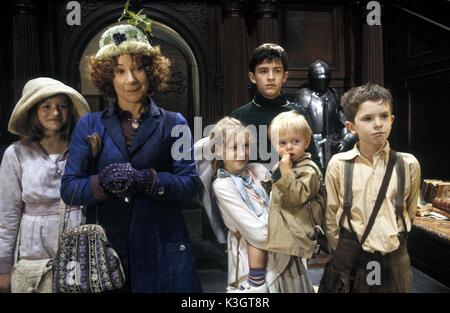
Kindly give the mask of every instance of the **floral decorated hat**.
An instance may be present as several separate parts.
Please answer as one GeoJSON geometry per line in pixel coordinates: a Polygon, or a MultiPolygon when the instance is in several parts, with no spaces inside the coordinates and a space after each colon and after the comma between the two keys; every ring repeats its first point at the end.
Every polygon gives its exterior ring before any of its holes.
{"type": "Polygon", "coordinates": [[[130,0],[128,0],[119,21],[125,20],[127,24],[122,24],[110,27],[102,35],[99,44],[99,50],[96,54],[96,59],[101,59],[124,54],[138,53],[151,56],[155,54],[159,49],[152,47],[146,35],[148,33],[151,37],[152,26],[152,21],[144,14],[142,10],[137,13],[132,12],[128,9],[130,0]]]}
{"type": "Polygon", "coordinates": [[[102,35],[99,44],[100,48],[96,55],[96,59],[100,59],[125,54],[136,53],[140,53],[144,55],[153,55],[156,50],[149,42],[146,36],[138,27],[127,24],[121,24],[108,28],[102,35]]]}

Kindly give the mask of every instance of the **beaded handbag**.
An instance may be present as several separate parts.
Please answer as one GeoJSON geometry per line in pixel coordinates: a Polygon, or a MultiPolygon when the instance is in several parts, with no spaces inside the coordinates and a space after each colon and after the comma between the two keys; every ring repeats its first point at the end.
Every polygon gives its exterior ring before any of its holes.
{"type": "Polygon", "coordinates": [[[58,247],[56,255],[53,261],[53,292],[58,293],[96,293],[122,288],[125,282],[125,277],[121,262],[117,253],[111,246],[102,227],[96,224],[87,224],[64,230],[64,218],[66,209],[66,205],[61,200],[60,218],[60,226],[58,247]]]}

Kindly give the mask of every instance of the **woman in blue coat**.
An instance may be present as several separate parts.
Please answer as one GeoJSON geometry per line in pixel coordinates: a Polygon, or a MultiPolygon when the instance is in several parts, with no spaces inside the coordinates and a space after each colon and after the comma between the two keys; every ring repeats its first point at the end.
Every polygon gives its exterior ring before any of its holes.
{"type": "Polygon", "coordinates": [[[181,211],[183,204],[198,192],[198,178],[193,157],[191,135],[185,119],[180,113],[170,112],[158,107],[148,94],[161,90],[169,78],[169,60],[160,54],[159,47],[152,47],[143,32],[136,27],[124,24],[108,28],[101,37],[99,51],[89,59],[89,72],[91,80],[104,96],[115,97],[115,104],[102,112],[87,114],[79,121],[74,131],[61,187],[62,198],[67,204],[87,206],[87,223],[98,223],[105,229],[107,236],[113,247],[118,253],[124,267],[126,283],[123,291],[138,292],[198,292],[202,291],[184,219],[181,211]],[[171,132],[174,127],[183,130],[174,137],[171,132]]]}

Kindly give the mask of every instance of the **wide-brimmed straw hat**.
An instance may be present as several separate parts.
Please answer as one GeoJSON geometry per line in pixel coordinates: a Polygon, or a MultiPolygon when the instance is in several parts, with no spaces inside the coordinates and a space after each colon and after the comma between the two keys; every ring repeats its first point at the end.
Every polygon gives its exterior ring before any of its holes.
{"type": "Polygon", "coordinates": [[[45,99],[60,94],[64,94],[69,97],[73,105],[72,109],[76,120],[77,120],[84,114],[90,111],[89,105],[81,94],[74,89],[57,80],[46,77],[41,77],[28,81],[23,88],[22,96],[16,105],[12,113],[8,126],[8,130],[12,133],[20,136],[29,137],[31,136],[30,129],[27,118],[28,112],[33,106],[45,99]]]}

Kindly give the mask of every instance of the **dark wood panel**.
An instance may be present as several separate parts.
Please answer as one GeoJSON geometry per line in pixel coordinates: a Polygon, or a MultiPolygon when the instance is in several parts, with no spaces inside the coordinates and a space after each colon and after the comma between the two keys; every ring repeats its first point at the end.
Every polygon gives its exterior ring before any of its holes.
{"type": "Polygon", "coordinates": [[[433,178],[450,179],[450,142],[448,138],[450,131],[450,124],[448,120],[450,113],[450,33],[432,22],[434,15],[427,15],[428,21],[394,7],[389,7],[384,17],[384,41],[386,85],[392,92],[394,99],[394,113],[396,117],[391,137],[391,141],[394,147],[401,151],[408,151],[415,155],[421,164],[422,178],[433,178]]]}
{"type": "Polygon", "coordinates": [[[329,64],[330,67],[337,67],[336,57],[337,53],[336,40],[336,22],[333,18],[333,10],[325,11],[287,10],[285,14],[285,28],[284,38],[286,39],[284,45],[290,59],[290,68],[307,68],[309,64],[318,58],[329,64]]]}
{"type": "Polygon", "coordinates": [[[282,44],[288,54],[289,60],[289,78],[285,85],[285,91],[292,94],[303,84],[307,82],[308,78],[308,67],[310,63],[317,59],[321,59],[327,63],[330,67],[332,80],[331,87],[338,88],[342,88],[347,87],[348,83],[354,80],[348,75],[352,74],[351,67],[352,57],[345,54],[345,47],[351,47],[348,41],[354,41],[349,37],[344,39],[344,34],[350,34],[349,30],[344,30],[344,19],[346,15],[349,19],[349,15],[344,13],[350,8],[344,8],[339,6],[319,5],[286,5],[281,10],[280,19],[282,44]]]}
{"type": "Polygon", "coordinates": [[[447,31],[431,23],[417,17],[392,9],[386,12],[390,14],[386,17],[386,21],[384,29],[385,35],[384,39],[386,62],[386,79],[391,81],[429,72],[439,71],[446,67],[450,67],[450,32],[447,31]]]}
{"type": "Polygon", "coordinates": [[[420,86],[412,86],[409,91],[411,124],[410,129],[410,149],[412,153],[416,154],[422,166],[422,176],[425,178],[435,178],[448,179],[450,174],[450,140],[449,142],[450,126],[449,120],[450,114],[450,108],[449,104],[450,94],[450,82],[445,83],[420,86]]]}
{"type": "Polygon", "coordinates": [[[408,239],[408,249],[410,256],[412,265],[433,278],[449,287],[450,285],[450,269],[448,265],[448,261],[450,258],[450,242],[438,238],[423,230],[413,226],[413,227],[408,239]]]}

